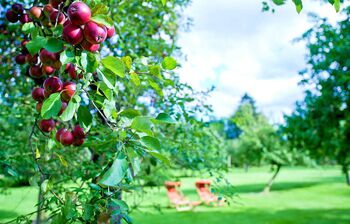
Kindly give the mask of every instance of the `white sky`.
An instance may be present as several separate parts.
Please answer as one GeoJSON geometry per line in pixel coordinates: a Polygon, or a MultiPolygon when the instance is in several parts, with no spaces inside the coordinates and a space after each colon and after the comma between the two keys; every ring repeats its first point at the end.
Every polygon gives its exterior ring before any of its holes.
{"type": "Polygon", "coordinates": [[[262,6],[260,0],[217,0],[213,1],[207,0],[193,0],[192,4],[185,11],[185,15],[193,18],[194,24],[189,32],[181,32],[178,44],[182,47],[182,51],[186,56],[187,60],[182,62],[182,67],[179,71],[182,81],[189,83],[195,90],[204,90],[213,85],[217,88],[211,95],[209,103],[213,105],[214,115],[219,118],[229,116],[234,113],[242,95],[247,92],[256,100],[258,108],[274,123],[283,121],[283,113],[289,114],[293,110],[295,101],[303,98],[303,88],[297,84],[301,80],[297,72],[305,68],[305,56],[306,51],[304,43],[292,43],[293,39],[299,36],[311,26],[307,14],[311,11],[327,17],[334,21],[339,15],[330,4],[322,5],[318,2],[305,1],[304,8],[301,14],[297,14],[292,3],[277,8],[275,13],[261,12],[262,6]]]}

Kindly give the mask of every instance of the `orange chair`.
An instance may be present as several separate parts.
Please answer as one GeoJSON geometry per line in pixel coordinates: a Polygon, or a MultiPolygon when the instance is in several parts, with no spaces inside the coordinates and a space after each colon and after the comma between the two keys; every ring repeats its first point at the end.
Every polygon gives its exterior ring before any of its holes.
{"type": "Polygon", "coordinates": [[[195,202],[197,201],[192,202],[187,199],[182,193],[179,188],[181,186],[181,182],[172,182],[168,181],[170,182],[165,182],[165,186],[167,190],[167,195],[169,199],[171,204],[178,210],[176,211],[185,211],[192,210],[197,206],[201,204],[201,202],[195,202]]]}
{"type": "Polygon", "coordinates": [[[209,180],[199,180],[197,181],[196,182],[196,186],[197,192],[202,201],[206,204],[209,205],[213,204],[214,205],[222,206],[224,202],[224,200],[217,198],[219,197],[212,194],[210,189],[211,181],[209,180]]]}

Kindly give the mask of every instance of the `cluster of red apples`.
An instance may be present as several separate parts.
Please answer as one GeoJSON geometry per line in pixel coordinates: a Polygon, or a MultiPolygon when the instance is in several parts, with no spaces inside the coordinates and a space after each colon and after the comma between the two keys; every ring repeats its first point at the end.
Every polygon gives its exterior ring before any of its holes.
{"type": "Polygon", "coordinates": [[[115,32],[114,26],[110,27],[106,27],[105,25],[97,23],[91,20],[91,9],[85,3],[77,1],[73,3],[65,10],[64,5],[65,1],[57,0],[50,0],[50,3],[45,5],[42,7],[34,6],[25,13],[22,5],[17,3],[13,5],[11,9],[6,12],[6,17],[8,21],[13,23],[20,21],[22,24],[34,21],[39,23],[45,27],[49,28],[53,26],[63,25],[62,38],[68,43],[94,53],[96,51],[100,48],[100,44],[106,40],[106,38],[111,38],[115,32]]]}
{"type": "MultiPolygon", "coordinates": [[[[94,52],[100,48],[100,44],[114,35],[115,31],[114,27],[107,27],[91,20],[91,9],[84,3],[79,1],[71,3],[67,8],[64,0],[50,0],[50,2],[42,7],[38,6],[34,6],[26,11],[21,4],[16,3],[7,11],[6,16],[9,21],[13,23],[20,21],[23,24],[33,21],[35,25],[42,27],[50,28],[56,26],[63,26],[62,39],[69,44],[74,46],[74,48],[94,52]]],[[[60,69],[62,65],[60,61],[60,56],[61,52],[51,52],[43,47],[37,54],[31,55],[27,50],[26,45],[30,40],[23,40],[21,43],[21,54],[17,55],[15,59],[17,64],[29,63],[29,75],[35,80],[44,80],[42,87],[35,87],[32,91],[32,98],[37,102],[36,107],[37,113],[41,112],[44,100],[48,98],[54,93],[60,93],[62,105],[58,115],[63,113],[76,91],[76,85],[73,81],[83,78],[83,72],[78,73],[75,65],[71,63],[66,65],[64,70],[64,74],[60,74],[60,69]],[[61,79],[69,79],[64,83],[61,79]]],[[[83,144],[85,137],[84,129],[77,125],[71,130],[60,128],[56,133],[56,140],[66,146],[70,145],[79,146],[83,144]]],[[[58,123],[52,118],[39,121],[39,127],[42,132],[51,132],[55,130],[58,123]]]]}
{"type": "MultiPolygon", "coordinates": [[[[36,110],[40,113],[42,108],[43,102],[46,98],[48,98],[51,94],[59,92],[61,97],[62,105],[58,115],[61,115],[66,108],[69,102],[72,98],[76,90],[76,84],[70,81],[62,83],[61,79],[55,76],[53,76],[48,78],[44,81],[43,88],[37,87],[32,90],[32,98],[37,102],[36,106],[36,110]]],[[[72,132],[64,128],[59,129],[56,133],[56,137],[57,141],[66,146],[70,145],[79,146],[84,143],[85,137],[84,129],[77,125],[76,125],[72,132]]],[[[46,132],[51,132],[55,129],[56,125],[56,121],[53,119],[46,119],[39,121],[39,127],[41,131],[46,132]]]]}

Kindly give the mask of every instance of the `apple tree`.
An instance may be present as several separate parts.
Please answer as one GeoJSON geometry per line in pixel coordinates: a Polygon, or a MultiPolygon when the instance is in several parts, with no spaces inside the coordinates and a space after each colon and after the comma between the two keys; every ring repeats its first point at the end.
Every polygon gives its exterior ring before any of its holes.
{"type": "MultiPolygon", "coordinates": [[[[69,1],[51,1],[49,2],[27,2],[23,5],[18,3],[13,4],[6,10],[6,18],[11,24],[5,23],[1,25],[7,28],[1,41],[9,43],[8,48],[3,50],[9,57],[3,57],[5,73],[1,88],[4,93],[2,107],[9,111],[18,112],[24,104],[27,112],[21,114],[25,120],[24,127],[30,119],[32,124],[28,131],[30,151],[35,168],[31,174],[30,183],[39,185],[39,193],[37,215],[37,223],[41,222],[44,212],[48,215],[47,219],[54,223],[79,222],[85,223],[104,222],[119,223],[122,218],[130,223],[127,204],[122,200],[122,191],[130,191],[134,188],[133,181],[139,171],[140,164],[148,158],[160,159],[163,163],[169,163],[168,157],[161,153],[159,134],[162,124],[175,123],[173,118],[188,121],[188,113],[184,113],[189,99],[183,98],[179,110],[170,109],[177,103],[178,96],[172,96],[173,92],[186,92],[189,87],[180,83],[173,70],[178,66],[174,58],[167,56],[177,48],[174,44],[177,27],[173,19],[177,17],[177,13],[171,10],[175,7],[186,5],[187,1],[147,3],[141,7],[137,1],[121,4],[98,1],[73,2],[69,1]],[[161,21],[150,18],[153,11],[161,21]],[[127,15],[136,12],[141,13],[131,18],[127,15]],[[162,39],[162,34],[171,37],[162,39]],[[12,55],[16,64],[10,59],[12,55]]],[[[26,215],[16,220],[22,222],[29,219],[26,215]]],[[[7,157],[16,156],[8,152],[7,157]]],[[[28,155],[22,152],[20,156],[28,155]]]]}
{"type": "Polygon", "coordinates": [[[301,163],[305,160],[303,154],[294,149],[290,149],[287,142],[283,137],[282,133],[276,127],[272,126],[264,115],[258,111],[252,98],[245,95],[242,99],[241,103],[234,115],[229,119],[242,131],[238,138],[232,140],[232,147],[231,151],[234,162],[238,164],[247,166],[252,165],[258,166],[268,164],[274,172],[272,176],[268,181],[264,189],[264,192],[269,192],[275,179],[283,166],[301,163]]]}

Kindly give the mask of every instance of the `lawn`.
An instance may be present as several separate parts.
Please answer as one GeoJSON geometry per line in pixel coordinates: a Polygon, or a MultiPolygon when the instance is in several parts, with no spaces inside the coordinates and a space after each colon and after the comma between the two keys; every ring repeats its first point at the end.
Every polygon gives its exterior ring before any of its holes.
{"type": "MultiPolygon", "coordinates": [[[[138,209],[133,209],[131,215],[135,223],[170,224],[215,224],[219,223],[228,224],[234,223],[269,224],[287,224],[291,223],[304,224],[350,223],[350,188],[346,185],[338,167],[321,169],[289,168],[282,169],[271,192],[267,194],[259,193],[271,174],[267,168],[253,168],[246,173],[239,169],[234,169],[226,176],[234,185],[238,195],[230,206],[218,207],[199,206],[194,212],[177,212],[169,207],[164,188],[146,189],[147,195],[126,195],[127,199],[131,204],[135,203],[139,204],[138,209]]],[[[10,189],[6,195],[0,194],[0,223],[17,215],[32,212],[36,197],[36,191],[29,187],[10,189]]],[[[194,183],[197,178],[184,178],[182,188],[184,193],[192,200],[198,200],[194,187],[194,183]]]]}

